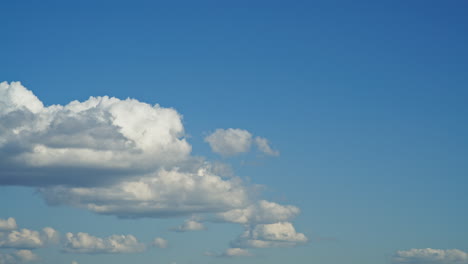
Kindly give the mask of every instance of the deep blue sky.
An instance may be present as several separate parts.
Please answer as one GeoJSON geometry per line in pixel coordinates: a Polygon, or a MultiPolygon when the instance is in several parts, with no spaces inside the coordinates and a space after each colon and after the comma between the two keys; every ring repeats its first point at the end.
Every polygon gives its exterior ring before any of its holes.
{"type": "MultiPolygon", "coordinates": [[[[0,59],[0,81],[20,81],[47,105],[68,103],[73,100],[85,100],[90,96],[108,95],[124,99],[128,97],[145,102],[174,108],[184,116],[184,125],[195,154],[232,164],[236,174],[266,186],[263,196],[271,200],[298,206],[302,212],[294,221],[296,229],[310,238],[309,244],[293,248],[259,250],[256,257],[224,260],[202,256],[206,249],[221,250],[241,229],[237,226],[223,228],[215,224],[202,233],[165,235],[172,244],[171,249],[145,252],[139,255],[66,255],[47,248],[37,252],[45,263],[56,264],[76,260],[80,263],[219,263],[315,263],[330,264],[353,263],[370,264],[389,263],[394,251],[415,248],[457,249],[468,251],[468,191],[468,15],[468,3],[463,1],[110,1],[5,1],[0,4],[0,59]],[[222,158],[212,153],[203,138],[217,128],[241,128],[265,137],[282,153],[279,157],[259,157],[253,153],[231,158],[222,158]]],[[[96,215],[81,209],[47,206],[32,188],[2,186],[0,190],[0,218],[14,217],[25,228],[53,227],[62,232],[86,232],[101,236],[129,233],[150,241],[149,228],[162,233],[184,219],[154,219],[120,220],[113,217],[96,215]]]]}

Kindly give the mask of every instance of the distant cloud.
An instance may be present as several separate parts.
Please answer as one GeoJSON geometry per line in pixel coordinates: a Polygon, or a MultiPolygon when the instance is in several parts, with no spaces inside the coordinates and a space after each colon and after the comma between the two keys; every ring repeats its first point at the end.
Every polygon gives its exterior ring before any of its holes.
{"type": "Polygon", "coordinates": [[[7,219],[0,219],[0,231],[7,231],[17,229],[17,225],[15,219],[11,217],[7,219]]]}
{"type": "Polygon", "coordinates": [[[8,254],[2,253],[0,253],[0,264],[17,264],[29,262],[37,260],[39,258],[32,251],[28,250],[18,250],[8,254]]]}
{"type": "Polygon", "coordinates": [[[267,139],[262,137],[256,136],[253,141],[253,135],[246,130],[240,129],[227,128],[229,129],[217,129],[211,134],[205,137],[205,141],[210,145],[212,151],[221,155],[226,156],[233,156],[241,153],[245,153],[249,151],[253,142],[257,146],[258,150],[265,154],[272,156],[278,156],[280,152],[271,148],[267,139]]]}
{"type": "Polygon", "coordinates": [[[205,252],[204,255],[207,256],[218,257],[223,258],[242,257],[247,257],[252,256],[254,255],[247,250],[248,249],[236,248],[228,248],[227,250],[220,254],[215,253],[211,252],[205,252]]]}
{"type": "Polygon", "coordinates": [[[158,237],[156,237],[152,242],[152,246],[160,248],[167,248],[168,246],[168,241],[165,239],[158,237]]]}
{"type": "Polygon", "coordinates": [[[0,232],[0,248],[30,249],[41,248],[51,243],[57,243],[59,236],[57,231],[51,228],[47,227],[40,231],[36,231],[23,228],[19,230],[14,230],[6,232],[0,232]]]}
{"type": "Polygon", "coordinates": [[[395,254],[392,261],[395,264],[468,264],[468,253],[457,249],[438,249],[426,248],[424,249],[414,249],[398,251],[395,254]]]}
{"type": "Polygon", "coordinates": [[[222,221],[237,223],[241,224],[266,223],[273,223],[282,221],[286,221],[291,219],[298,215],[300,211],[297,207],[289,205],[285,206],[272,202],[261,200],[256,203],[241,209],[235,209],[224,212],[217,215],[222,221]]]}
{"type": "Polygon", "coordinates": [[[306,243],[308,240],[304,234],[296,232],[292,224],[288,222],[280,222],[272,224],[263,224],[257,225],[252,228],[250,227],[236,240],[231,243],[232,247],[247,248],[258,248],[281,247],[290,247],[306,243]]]}
{"type": "Polygon", "coordinates": [[[223,256],[230,257],[241,257],[252,256],[252,255],[248,250],[239,248],[228,248],[223,254],[223,256]]]}
{"type": "Polygon", "coordinates": [[[145,245],[141,243],[132,235],[113,235],[106,238],[101,238],[93,236],[87,233],[80,232],[76,234],[68,233],[65,235],[64,252],[73,253],[100,254],[134,253],[141,252],[145,250],[145,245]]]}
{"type": "Polygon", "coordinates": [[[170,229],[173,231],[180,232],[195,231],[204,230],[205,228],[203,224],[194,220],[187,220],[183,225],[170,229]]]}

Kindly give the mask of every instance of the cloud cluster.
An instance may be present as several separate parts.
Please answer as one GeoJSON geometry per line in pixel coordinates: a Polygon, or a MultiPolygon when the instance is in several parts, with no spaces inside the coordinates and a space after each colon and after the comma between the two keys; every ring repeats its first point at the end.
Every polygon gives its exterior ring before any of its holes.
{"type": "Polygon", "coordinates": [[[0,232],[0,248],[28,249],[42,248],[51,243],[56,243],[59,238],[58,232],[52,228],[47,227],[39,231],[31,230],[23,228],[24,229],[13,230],[2,232],[0,232]]]}
{"type": "Polygon", "coordinates": [[[221,155],[226,156],[232,156],[249,151],[254,142],[257,146],[258,150],[265,154],[273,156],[278,156],[280,152],[271,148],[267,139],[266,138],[258,137],[253,138],[252,134],[246,130],[229,128],[227,129],[217,129],[211,134],[205,137],[205,141],[210,145],[212,151],[221,155]]]}
{"type": "Polygon", "coordinates": [[[468,253],[457,249],[438,249],[426,248],[424,249],[412,249],[404,251],[397,251],[394,256],[392,261],[396,264],[468,264],[468,253]]]}
{"type": "MultiPolygon", "coordinates": [[[[4,82],[0,84],[0,175],[0,185],[23,185],[36,187],[49,205],[67,205],[86,209],[99,214],[112,215],[123,218],[137,218],[146,217],[161,218],[200,215],[208,215],[199,219],[189,219],[175,231],[190,231],[204,229],[203,221],[231,222],[245,226],[248,232],[239,239],[236,248],[253,247],[292,246],[306,241],[305,235],[296,232],[290,222],[299,212],[299,208],[257,199],[252,193],[254,186],[245,183],[241,178],[234,176],[226,166],[208,162],[190,155],[191,145],[185,140],[181,114],[173,109],[145,103],[132,99],[121,100],[113,97],[91,97],[83,102],[73,101],[66,105],[45,106],[33,93],[17,82],[8,83],[4,82]],[[281,236],[273,231],[282,228],[289,236],[281,236]]],[[[113,236],[106,238],[97,238],[85,233],[67,233],[64,251],[80,253],[109,253],[140,252],[144,247],[132,236],[113,236]]],[[[250,132],[240,129],[219,129],[205,139],[215,152],[228,156],[248,151],[254,143],[260,151],[268,155],[278,155],[265,138],[253,137],[250,132]]],[[[40,247],[46,243],[44,239],[53,232],[49,229],[39,232],[27,230],[16,230],[15,220],[0,220],[0,230],[6,231],[0,237],[0,247],[16,247],[31,248],[40,247]]],[[[234,254],[245,251],[231,250],[234,254]]]]}
{"type": "Polygon", "coordinates": [[[44,228],[40,231],[38,231],[22,228],[23,229],[18,229],[15,219],[11,217],[7,219],[0,219],[0,249],[14,249],[15,251],[11,253],[0,253],[0,264],[15,264],[28,262],[36,260],[38,257],[30,250],[45,247],[51,244],[56,244],[59,240],[59,234],[55,229],[48,227],[44,228]]]}
{"type": "Polygon", "coordinates": [[[145,250],[145,245],[141,243],[132,235],[113,235],[106,238],[101,238],[90,235],[89,234],[80,232],[76,234],[68,233],[65,235],[64,252],[73,253],[99,254],[120,253],[134,253],[141,252],[145,250]]]}

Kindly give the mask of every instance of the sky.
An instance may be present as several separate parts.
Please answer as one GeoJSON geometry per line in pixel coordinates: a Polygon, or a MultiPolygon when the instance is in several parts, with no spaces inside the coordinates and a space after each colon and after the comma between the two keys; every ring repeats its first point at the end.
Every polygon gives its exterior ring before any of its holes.
{"type": "Polygon", "coordinates": [[[0,264],[128,264],[311,263],[328,264],[468,264],[468,48],[468,3],[464,1],[93,1],[24,1],[1,1],[0,30],[0,154],[0,264]]]}

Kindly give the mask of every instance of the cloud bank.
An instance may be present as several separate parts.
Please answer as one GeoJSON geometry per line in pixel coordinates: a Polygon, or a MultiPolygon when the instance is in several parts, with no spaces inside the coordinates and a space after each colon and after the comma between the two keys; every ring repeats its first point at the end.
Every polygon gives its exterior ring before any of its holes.
{"type": "Polygon", "coordinates": [[[412,249],[404,251],[397,251],[394,256],[392,260],[394,264],[468,264],[468,253],[457,249],[438,249],[426,248],[424,249],[412,249]]]}

